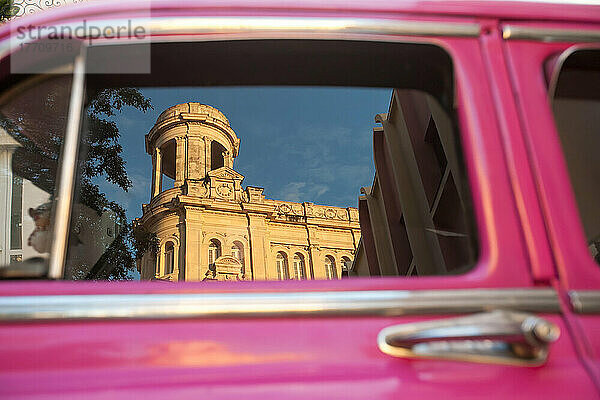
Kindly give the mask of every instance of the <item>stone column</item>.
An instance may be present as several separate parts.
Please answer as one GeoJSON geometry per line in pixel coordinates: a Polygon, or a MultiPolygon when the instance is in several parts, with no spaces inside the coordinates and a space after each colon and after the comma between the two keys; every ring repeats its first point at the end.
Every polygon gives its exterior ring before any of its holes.
{"type": "Polygon", "coordinates": [[[309,248],[309,252],[311,264],[312,279],[326,279],[327,277],[326,272],[324,266],[324,262],[321,256],[319,236],[318,227],[313,225],[307,225],[308,238],[309,248]]]}
{"type": "Polygon", "coordinates": [[[154,198],[156,180],[155,176],[156,172],[156,153],[155,151],[151,153],[152,163],[151,182],[151,188],[150,199],[154,198]]]}
{"type": "Polygon", "coordinates": [[[205,174],[212,169],[211,168],[211,141],[209,137],[204,136],[203,138],[204,142],[204,156],[205,174]]]}
{"type": "Polygon", "coordinates": [[[156,147],[155,152],[154,159],[155,161],[153,177],[153,192],[152,197],[154,197],[160,193],[161,191],[162,174],[162,170],[161,153],[160,148],[156,147]]]}
{"type": "Polygon", "coordinates": [[[223,154],[224,162],[224,166],[226,167],[233,168],[233,159],[230,152],[228,151],[224,151],[223,154]]]}
{"type": "Polygon", "coordinates": [[[184,183],[185,175],[185,170],[187,162],[186,157],[186,142],[184,136],[178,136],[175,138],[176,144],[176,149],[175,172],[175,177],[174,186],[176,187],[180,186],[184,183]]]}
{"type": "Polygon", "coordinates": [[[189,137],[186,135],[184,139],[185,156],[184,175],[184,181],[189,178],[189,159],[190,157],[189,152],[190,154],[189,147],[189,137]]]}
{"type": "Polygon", "coordinates": [[[163,275],[163,261],[162,263],[163,257],[163,253],[164,245],[160,245],[156,257],[156,268],[155,277],[159,277],[163,275]]]}
{"type": "Polygon", "coordinates": [[[205,163],[206,156],[205,151],[205,143],[203,138],[196,136],[188,136],[186,139],[186,171],[185,178],[195,180],[202,179],[206,176],[205,163]]]}
{"type": "Polygon", "coordinates": [[[180,232],[185,233],[181,239],[181,246],[185,247],[181,252],[181,260],[184,270],[183,274],[186,281],[198,281],[204,279],[206,273],[208,269],[208,265],[204,262],[203,245],[203,221],[202,210],[194,208],[185,208],[185,212],[184,217],[180,223],[180,232]]]}
{"type": "Polygon", "coordinates": [[[269,256],[270,248],[268,241],[265,217],[259,214],[248,214],[249,243],[251,251],[252,279],[255,280],[266,280],[269,276],[268,272],[269,256]]]}
{"type": "Polygon", "coordinates": [[[185,221],[186,217],[185,208],[183,207],[178,211],[179,218],[179,222],[177,226],[179,234],[179,243],[177,247],[176,265],[178,281],[185,281],[186,277],[185,275],[187,270],[186,259],[186,242],[187,238],[186,231],[186,226],[185,221]]]}
{"type": "Polygon", "coordinates": [[[173,269],[174,276],[179,277],[179,249],[180,245],[179,243],[175,243],[174,246],[173,269]]]}

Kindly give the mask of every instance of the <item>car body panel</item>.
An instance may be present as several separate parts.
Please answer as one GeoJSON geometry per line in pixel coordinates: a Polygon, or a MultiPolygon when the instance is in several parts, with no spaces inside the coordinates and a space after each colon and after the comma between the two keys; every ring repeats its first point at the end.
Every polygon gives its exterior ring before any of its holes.
{"type": "MultiPolygon", "coordinates": [[[[597,293],[600,289],[600,269],[590,255],[580,218],[567,167],[548,97],[548,88],[543,69],[545,61],[576,46],[593,47],[599,48],[596,44],[573,40],[554,43],[546,43],[527,41],[509,40],[504,44],[512,74],[516,97],[522,113],[522,122],[536,180],[541,207],[544,214],[559,279],[556,286],[567,303],[571,303],[566,309],[566,318],[570,325],[587,368],[597,381],[600,377],[600,318],[596,310],[596,315],[581,315],[575,310],[570,291],[589,291],[597,293]]],[[[557,29],[556,24],[536,24],[535,29],[557,29]]],[[[588,26],[587,29],[600,30],[600,25],[588,26]]]]}
{"type": "MultiPolygon", "coordinates": [[[[396,398],[400,396],[427,398],[479,398],[493,387],[497,397],[530,398],[541,394],[549,398],[592,398],[595,394],[588,376],[580,372],[568,334],[553,344],[546,366],[533,368],[465,363],[439,360],[405,360],[392,358],[380,352],[375,344],[379,330],[393,324],[418,321],[421,317],[398,318],[274,319],[183,321],[64,322],[38,325],[33,330],[31,324],[19,324],[0,330],[0,337],[7,346],[2,352],[3,366],[2,382],[3,398],[128,398],[142,396],[149,398],[194,398],[206,396],[213,398],[268,398],[283,395],[292,398],[396,398]]],[[[543,316],[564,328],[560,317],[553,315],[543,316]]]]}
{"type": "MultiPolygon", "coordinates": [[[[377,333],[386,326],[445,317],[449,315],[346,316],[328,317],[255,317],[212,319],[164,319],[134,320],[127,317],[93,321],[49,320],[1,321],[0,338],[5,345],[0,352],[0,393],[3,398],[199,398],[264,398],[275,397],[302,398],[479,398],[493,394],[497,397],[597,398],[597,389],[581,358],[580,339],[559,311],[541,315],[559,326],[563,336],[551,346],[547,364],[536,368],[437,360],[405,360],[384,355],[377,347],[377,333]]],[[[266,293],[387,290],[421,290],[550,287],[555,274],[545,239],[546,226],[542,218],[528,153],[519,132],[512,129],[520,124],[508,91],[507,74],[496,64],[504,61],[496,52],[500,46],[500,18],[531,18],[586,21],[597,20],[597,9],[582,5],[566,9],[553,3],[542,9],[534,3],[466,2],[342,2],[324,4],[311,1],[292,4],[224,2],[180,2],[152,2],[152,18],[171,18],[176,26],[177,16],[195,17],[215,15],[291,18],[341,17],[390,19],[396,21],[435,21],[476,24],[496,36],[492,39],[447,37],[394,36],[392,40],[433,43],[447,49],[454,61],[459,121],[479,235],[479,261],[472,270],[462,275],[438,277],[359,279],[332,281],[218,283],[196,282],[0,282],[0,296],[20,297],[70,295],[266,293]],[[499,79],[490,79],[490,73],[499,75],[499,79]]],[[[46,25],[82,18],[110,20],[144,12],[142,4],[119,2],[109,9],[103,4],[92,4],[55,10],[28,17],[33,25],[46,25]]],[[[384,35],[364,34],[358,37],[365,40],[383,40],[384,35]]],[[[0,28],[0,39],[7,40],[10,27],[0,28]]]]}

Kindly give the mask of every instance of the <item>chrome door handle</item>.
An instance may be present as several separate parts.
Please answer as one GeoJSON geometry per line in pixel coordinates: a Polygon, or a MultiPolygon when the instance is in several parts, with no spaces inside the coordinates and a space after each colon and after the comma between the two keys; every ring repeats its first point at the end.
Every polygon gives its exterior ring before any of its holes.
{"type": "Polygon", "coordinates": [[[462,317],[398,325],[385,328],[378,334],[378,346],[383,353],[397,357],[416,359],[446,359],[473,362],[531,366],[541,365],[545,362],[548,354],[548,344],[557,340],[560,335],[560,328],[551,322],[530,314],[499,310],[462,317]]]}

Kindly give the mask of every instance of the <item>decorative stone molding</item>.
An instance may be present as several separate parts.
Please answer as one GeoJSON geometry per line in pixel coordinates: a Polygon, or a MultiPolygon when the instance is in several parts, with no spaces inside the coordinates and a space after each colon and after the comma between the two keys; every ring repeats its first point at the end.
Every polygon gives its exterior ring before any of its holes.
{"type": "Polygon", "coordinates": [[[348,221],[352,221],[352,216],[356,214],[356,221],[358,221],[358,210],[353,208],[344,208],[324,206],[316,205],[312,203],[298,203],[274,201],[275,203],[275,212],[282,216],[295,216],[317,218],[332,220],[348,221]]]}
{"type": "Polygon", "coordinates": [[[246,189],[247,198],[249,203],[263,203],[265,199],[265,197],[263,194],[264,188],[248,186],[246,189]]]}
{"type": "Polygon", "coordinates": [[[184,193],[189,196],[204,198],[209,196],[209,189],[204,181],[186,179],[184,186],[184,193]]]}
{"type": "Polygon", "coordinates": [[[215,262],[213,268],[209,269],[207,272],[204,280],[233,281],[240,281],[245,279],[241,262],[237,258],[230,256],[220,256],[215,262]]]}

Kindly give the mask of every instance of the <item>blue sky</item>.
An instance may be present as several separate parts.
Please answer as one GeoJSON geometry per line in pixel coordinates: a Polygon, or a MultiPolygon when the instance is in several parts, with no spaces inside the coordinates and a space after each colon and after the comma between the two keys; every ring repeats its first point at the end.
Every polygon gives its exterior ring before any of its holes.
{"type": "Polygon", "coordinates": [[[341,207],[356,207],[360,187],[371,185],[374,173],[372,146],[372,131],[375,114],[387,112],[391,94],[391,89],[268,87],[250,87],[222,88],[155,88],[142,90],[144,95],[151,98],[154,109],[144,113],[134,109],[126,109],[114,119],[120,129],[123,157],[127,163],[127,172],[134,185],[127,193],[106,182],[98,182],[109,199],[117,201],[126,208],[129,219],[141,216],[141,204],[149,202],[151,175],[151,158],[144,150],[144,136],[153,125],[161,111],[173,105],[190,101],[200,102],[217,108],[227,116],[233,129],[241,140],[240,153],[234,162],[234,168],[245,176],[243,185],[265,187],[264,193],[268,198],[301,202],[305,201],[341,207]]]}

